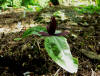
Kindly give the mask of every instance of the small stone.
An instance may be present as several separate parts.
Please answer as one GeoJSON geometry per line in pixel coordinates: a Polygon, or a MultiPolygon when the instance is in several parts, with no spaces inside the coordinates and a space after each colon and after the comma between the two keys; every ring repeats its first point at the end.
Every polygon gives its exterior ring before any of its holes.
{"type": "Polygon", "coordinates": [[[79,24],[75,23],[70,24],[73,26],[77,26],[79,24]]]}
{"type": "Polygon", "coordinates": [[[86,21],[85,23],[84,21],[83,26],[88,26],[89,25],[86,21]]]}
{"type": "Polygon", "coordinates": [[[68,24],[68,25],[77,26],[78,24],[74,22],[70,21],[68,24]]]}

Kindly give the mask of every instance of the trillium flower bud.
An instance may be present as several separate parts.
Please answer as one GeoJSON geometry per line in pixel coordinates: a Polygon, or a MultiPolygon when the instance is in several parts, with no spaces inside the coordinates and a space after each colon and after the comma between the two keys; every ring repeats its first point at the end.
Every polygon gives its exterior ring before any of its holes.
{"type": "Polygon", "coordinates": [[[57,27],[57,25],[55,17],[51,17],[51,19],[50,23],[47,27],[48,34],[53,35],[54,35],[57,27]]]}
{"type": "Polygon", "coordinates": [[[67,34],[68,34],[68,32],[64,32],[55,34],[57,26],[56,20],[55,17],[51,17],[51,19],[50,23],[47,27],[47,32],[49,33],[43,32],[38,32],[43,36],[63,36],[67,34]]]}

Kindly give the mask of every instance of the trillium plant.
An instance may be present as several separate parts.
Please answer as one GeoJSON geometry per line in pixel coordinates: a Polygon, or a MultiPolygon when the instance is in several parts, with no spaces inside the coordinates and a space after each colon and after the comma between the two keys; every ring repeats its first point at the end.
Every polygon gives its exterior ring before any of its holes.
{"type": "Polygon", "coordinates": [[[58,33],[57,29],[56,31],[57,25],[55,17],[51,17],[51,19],[50,23],[46,28],[41,26],[39,26],[33,27],[25,31],[23,35],[22,36],[23,38],[27,36],[32,35],[32,34],[37,35],[41,37],[41,36],[45,36],[43,37],[44,39],[44,45],[46,50],[48,54],[52,59],[54,61],[65,70],[71,73],[76,73],[78,69],[78,59],[73,57],[70,51],[70,48],[67,42],[67,40],[64,36],[68,34],[68,32],[62,32],[58,33]]]}

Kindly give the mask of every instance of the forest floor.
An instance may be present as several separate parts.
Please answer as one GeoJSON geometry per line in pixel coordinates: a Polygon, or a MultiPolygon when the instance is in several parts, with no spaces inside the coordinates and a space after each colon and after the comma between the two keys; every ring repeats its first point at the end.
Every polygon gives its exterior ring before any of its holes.
{"type": "Polygon", "coordinates": [[[74,7],[51,7],[53,8],[49,8],[42,10],[43,11],[36,13],[38,12],[32,13],[34,12],[26,12],[26,15],[24,15],[23,9],[17,9],[13,11],[9,11],[9,10],[1,14],[0,15],[0,76],[23,76],[23,74],[28,74],[31,76],[54,76],[57,72],[58,76],[100,76],[100,15],[95,13],[96,14],[80,14],[76,12],[73,8],[74,7]],[[71,51],[73,56],[78,58],[79,62],[79,68],[77,73],[75,74],[70,74],[61,68],[57,65],[52,60],[48,55],[45,50],[43,45],[45,44],[43,42],[44,40],[38,37],[33,35],[25,38],[19,41],[15,41],[14,39],[22,36],[23,32],[27,29],[31,27],[40,25],[41,26],[45,26],[49,24],[50,18],[55,12],[56,11],[61,11],[61,15],[60,13],[59,17],[56,17],[58,26],[58,29],[64,31],[69,31],[70,33],[66,36],[65,36],[70,46],[71,51]]]}

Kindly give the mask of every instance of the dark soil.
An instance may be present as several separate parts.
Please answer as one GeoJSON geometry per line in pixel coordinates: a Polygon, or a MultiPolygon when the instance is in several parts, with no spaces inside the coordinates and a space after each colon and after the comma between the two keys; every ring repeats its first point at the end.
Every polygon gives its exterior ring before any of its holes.
{"type": "MultiPolygon", "coordinates": [[[[12,32],[12,30],[8,32],[5,31],[0,33],[0,76],[23,76],[23,73],[28,72],[30,73],[27,73],[31,76],[43,76],[41,75],[48,76],[53,76],[60,67],[54,63],[50,57],[49,57],[44,48],[44,40],[34,35],[30,36],[19,41],[15,41],[14,39],[21,36],[23,33],[27,28],[25,25],[25,29],[23,26],[22,29],[18,32],[12,32]]],[[[68,8],[63,7],[65,8],[55,8],[57,10],[62,9],[66,9],[65,14],[66,12],[66,16],[68,16],[68,19],[61,21],[60,18],[57,18],[58,24],[58,29],[64,31],[70,31],[70,33],[66,36],[65,36],[70,46],[71,50],[73,56],[78,58],[79,62],[79,69],[77,73],[78,74],[70,74],[62,69],[58,72],[58,76],[64,76],[62,75],[69,76],[100,76],[100,15],[96,14],[84,14],[77,16],[76,12],[71,8],[66,7],[68,8]]],[[[36,15],[35,16],[37,17],[33,18],[34,14],[27,13],[27,14],[26,18],[19,18],[19,16],[15,16],[14,15],[9,13],[12,16],[9,16],[9,19],[11,19],[14,21],[2,22],[0,22],[0,28],[7,27],[9,26],[8,30],[12,24],[17,24],[19,20],[20,21],[24,24],[28,24],[30,25],[32,21],[33,21],[38,24],[41,25],[43,24],[44,26],[48,24],[49,23],[44,20],[44,17],[41,17],[41,13],[49,14],[48,13],[48,12],[52,14],[52,12],[54,12],[54,6],[53,9],[46,9],[36,15]],[[13,20],[13,19],[14,18],[16,20],[13,20]],[[29,19],[31,20],[27,20],[28,19],[29,19]],[[17,17],[15,18],[13,17],[17,17]],[[27,22],[29,21],[29,23],[27,22]],[[18,17],[18,20],[17,18],[18,17]]],[[[5,15],[7,16],[6,18],[8,18],[8,15],[9,14],[4,14],[0,19],[0,21],[3,20],[1,21],[5,20],[5,15]]],[[[13,25],[15,26],[10,28],[15,28],[16,25],[13,25]]],[[[28,29],[30,27],[29,25],[28,29]]]]}

